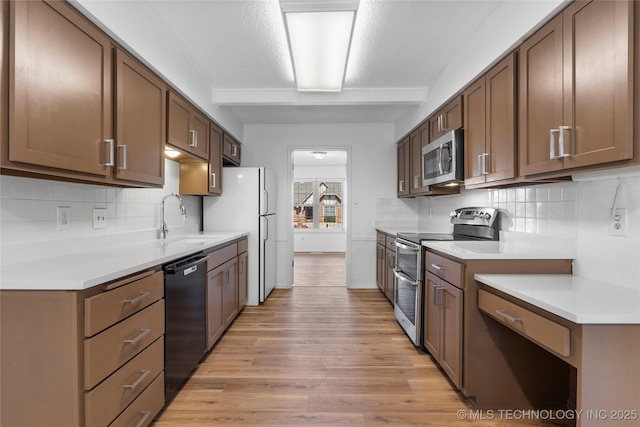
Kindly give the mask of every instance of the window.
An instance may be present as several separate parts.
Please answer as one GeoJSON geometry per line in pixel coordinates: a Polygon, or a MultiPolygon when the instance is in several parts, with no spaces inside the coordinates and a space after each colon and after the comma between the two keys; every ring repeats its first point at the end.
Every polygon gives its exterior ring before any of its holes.
{"type": "Polygon", "coordinates": [[[293,190],[294,196],[294,229],[342,229],[342,213],[343,181],[315,181],[295,181],[293,190]]]}

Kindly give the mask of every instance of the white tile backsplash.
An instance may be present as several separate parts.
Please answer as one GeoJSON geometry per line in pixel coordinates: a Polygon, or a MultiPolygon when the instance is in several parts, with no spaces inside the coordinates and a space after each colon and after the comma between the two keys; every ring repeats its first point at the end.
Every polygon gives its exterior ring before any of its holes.
{"type": "Polygon", "coordinates": [[[510,240],[535,241],[553,241],[560,245],[575,246],[577,255],[573,265],[574,274],[640,289],[640,175],[618,178],[607,178],[590,181],[571,181],[514,188],[498,189],[461,190],[460,195],[410,199],[398,204],[397,199],[379,199],[376,221],[383,219],[388,222],[400,217],[405,221],[415,221],[415,227],[425,231],[449,232],[451,228],[449,221],[449,213],[456,208],[478,206],[499,208],[501,212],[501,234],[508,235],[510,240]],[[628,233],[626,237],[609,236],[610,211],[617,184],[621,184],[616,207],[628,209],[628,233]]]}
{"type": "MultiPolygon", "coordinates": [[[[160,227],[161,209],[161,199],[169,193],[179,193],[179,163],[167,160],[165,164],[165,186],[161,189],[144,189],[107,187],[98,185],[70,183],[0,175],[0,245],[7,245],[92,236],[101,236],[119,233],[155,230],[160,227]],[[58,231],[56,222],[57,206],[71,206],[71,230],[58,231]],[[107,208],[107,228],[94,230],[92,219],[94,207],[107,208]]],[[[165,219],[170,230],[175,230],[174,234],[191,233],[199,230],[201,221],[201,198],[194,196],[182,196],[188,212],[188,217],[186,221],[181,217],[176,198],[167,198],[165,210],[165,219]]]]}

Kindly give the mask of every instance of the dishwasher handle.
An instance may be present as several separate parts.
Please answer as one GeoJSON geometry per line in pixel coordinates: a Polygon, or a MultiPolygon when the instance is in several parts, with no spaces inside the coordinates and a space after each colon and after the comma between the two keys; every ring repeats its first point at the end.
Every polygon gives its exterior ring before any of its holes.
{"type": "Polygon", "coordinates": [[[171,264],[165,265],[164,270],[165,274],[176,274],[182,271],[185,276],[197,270],[197,265],[203,263],[208,260],[209,256],[205,254],[200,254],[195,256],[184,259],[171,264]]]}

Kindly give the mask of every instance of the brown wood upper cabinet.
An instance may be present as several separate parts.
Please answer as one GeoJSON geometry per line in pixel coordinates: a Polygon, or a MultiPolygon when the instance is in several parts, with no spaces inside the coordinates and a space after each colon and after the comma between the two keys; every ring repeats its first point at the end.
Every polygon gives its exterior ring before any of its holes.
{"type": "Polygon", "coordinates": [[[433,115],[430,119],[430,137],[429,141],[431,142],[448,132],[452,130],[457,129],[463,126],[463,103],[462,96],[457,96],[433,115]]]}
{"type": "Polygon", "coordinates": [[[422,155],[422,149],[429,143],[430,123],[428,120],[420,125],[410,136],[410,174],[411,178],[410,193],[412,195],[421,195],[429,193],[429,186],[423,186],[423,175],[422,168],[423,164],[422,155]]]}
{"type": "Polygon", "coordinates": [[[465,173],[465,185],[471,185],[508,179],[516,177],[516,159],[515,110],[515,87],[514,83],[515,69],[515,54],[512,53],[495,66],[488,72],[465,90],[463,97],[465,106],[464,111],[465,173]]]}
{"type": "Polygon", "coordinates": [[[210,133],[209,144],[209,158],[208,162],[194,158],[185,158],[180,160],[180,184],[179,193],[185,195],[222,195],[222,147],[223,131],[215,124],[212,121],[209,126],[210,133]]]}
{"type": "Polygon", "coordinates": [[[205,116],[201,114],[189,103],[172,91],[168,91],[168,112],[167,143],[181,150],[186,153],[191,154],[203,159],[208,160],[209,146],[209,121],[205,116]]]}
{"type": "Polygon", "coordinates": [[[519,118],[518,123],[519,167],[521,176],[544,173],[629,159],[633,158],[633,62],[633,1],[601,1],[581,2],[571,4],[521,46],[519,58],[519,118]]]}
{"type": "Polygon", "coordinates": [[[410,147],[410,138],[408,137],[399,142],[397,146],[397,197],[405,197],[410,195],[410,170],[411,166],[410,161],[411,152],[410,147]]]}
{"type": "Polygon", "coordinates": [[[115,163],[115,175],[118,179],[123,180],[153,184],[160,186],[164,185],[164,154],[166,119],[166,111],[164,102],[167,90],[165,84],[162,80],[120,49],[116,49],[115,61],[116,65],[116,135],[114,159],[115,163]]]}
{"type": "Polygon", "coordinates": [[[223,159],[225,165],[240,166],[241,162],[241,148],[240,143],[235,140],[229,135],[225,133],[224,136],[223,159]]]}
{"type": "MultiPolygon", "coordinates": [[[[112,174],[111,140],[113,139],[112,72],[111,40],[65,2],[27,1],[10,2],[11,24],[10,29],[10,79],[12,85],[9,91],[10,129],[8,153],[8,160],[21,164],[34,165],[93,175],[104,178],[112,174]]],[[[3,161],[3,168],[12,166],[3,161]]]]}

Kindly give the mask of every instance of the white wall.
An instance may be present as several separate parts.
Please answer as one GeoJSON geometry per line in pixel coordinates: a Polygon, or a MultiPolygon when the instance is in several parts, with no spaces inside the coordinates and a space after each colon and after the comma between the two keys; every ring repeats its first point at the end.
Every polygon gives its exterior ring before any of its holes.
{"type": "Polygon", "coordinates": [[[529,34],[545,20],[556,12],[566,0],[543,0],[539,1],[505,1],[499,2],[494,11],[476,30],[465,45],[458,52],[453,52],[450,62],[442,71],[434,83],[427,88],[428,95],[425,103],[418,108],[405,113],[396,123],[396,127],[394,141],[399,139],[432,113],[453,95],[464,87],[505,53],[520,42],[525,34],[529,34]],[[495,37],[495,28],[500,28],[500,37],[495,37]]]}
{"type": "MultiPolygon", "coordinates": [[[[0,175],[0,245],[40,242],[92,236],[105,236],[128,232],[145,232],[151,238],[155,238],[161,222],[161,198],[170,193],[179,193],[179,168],[176,162],[165,160],[165,184],[163,189],[127,189],[87,184],[82,184],[0,175]],[[71,223],[70,230],[58,231],[56,219],[57,206],[71,206],[71,223]],[[94,207],[107,209],[107,229],[93,229],[92,216],[94,207]]],[[[178,201],[173,197],[166,200],[165,219],[170,232],[169,236],[199,231],[201,220],[201,198],[193,196],[184,196],[183,200],[188,212],[187,221],[183,220],[178,207],[178,201]]]]}
{"type": "MultiPolygon", "coordinates": [[[[296,229],[294,232],[294,252],[346,252],[346,234],[344,229],[340,230],[304,230],[296,229]]],[[[324,166],[304,165],[294,165],[293,175],[293,179],[319,180],[346,180],[346,165],[328,165],[324,166]]],[[[342,209],[347,209],[349,205],[345,205],[342,209]]]]}
{"type": "Polygon", "coordinates": [[[290,192],[287,180],[289,163],[288,154],[290,148],[322,147],[328,149],[334,148],[350,150],[349,159],[351,175],[348,179],[349,194],[345,203],[349,203],[349,215],[347,221],[347,243],[348,287],[375,287],[375,240],[375,216],[377,199],[395,196],[396,169],[395,165],[396,149],[393,143],[393,124],[349,124],[265,125],[256,124],[244,126],[243,166],[266,166],[276,171],[278,186],[278,211],[290,214],[279,216],[277,243],[278,247],[277,287],[288,287],[292,284],[291,253],[294,244],[288,240],[291,227],[291,221],[288,197],[282,197],[290,192]]]}

